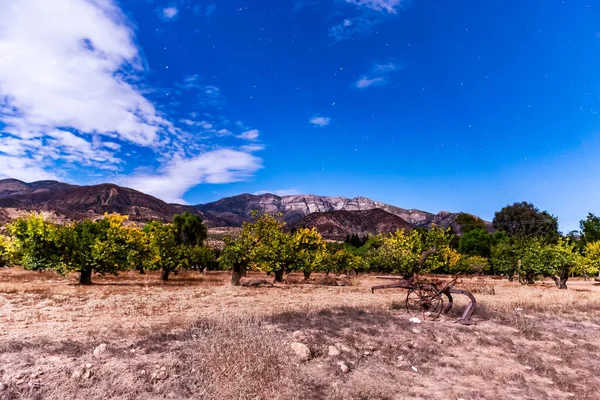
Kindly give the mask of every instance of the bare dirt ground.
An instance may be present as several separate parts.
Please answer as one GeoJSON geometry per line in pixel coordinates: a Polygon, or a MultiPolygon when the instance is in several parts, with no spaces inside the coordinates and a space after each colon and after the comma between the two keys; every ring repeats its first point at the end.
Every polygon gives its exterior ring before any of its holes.
{"type": "Polygon", "coordinates": [[[291,284],[268,287],[230,287],[228,273],[182,273],[163,285],[155,272],[145,275],[126,273],[116,277],[93,277],[96,284],[88,288],[75,285],[76,277],[62,277],[53,273],[29,272],[17,268],[0,270],[0,399],[184,399],[600,399],[600,288],[591,282],[571,284],[571,289],[562,292],[549,285],[526,287],[500,280],[465,279],[458,286],[473,290],[479,302],[475,327],[454,324],[466,302],[457,300],[452,314],[442,320],[411,324],[402,305],[406,291],[393,290],[370,293],[369,286],[382,283],[371,276],[360,277],[352,286],[334,287],[306,284],[291,284]],[[306,344],[312,353],[309,361],[301,361],[290,347],[295,342],[306,344]],[[105,351],[96,357],[93,350],[105,343],[105,351]],[[342,372],[341,361],[349,370],[342,372]]]}

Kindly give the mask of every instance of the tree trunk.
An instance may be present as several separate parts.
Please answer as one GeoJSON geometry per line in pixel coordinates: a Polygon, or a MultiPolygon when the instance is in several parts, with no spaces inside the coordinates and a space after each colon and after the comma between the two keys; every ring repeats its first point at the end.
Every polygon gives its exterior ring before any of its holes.
{"type": "Polygon", "coordinates": [[[283,269],[279,269],[281,270],[274,271],[275,279],[274,277],[274,282],[281,283],[283,282],[283,277],[284,271],[283,269]]]}
{"type": "Polygon", "coordinates": [[[170,270],[168,269],[163,269],[161,275],[162,282],[163,281],[168,281],[170,270]]]}
{"type": "Polygon", "coordinates": [[[569,277],[564,275],[559,277],[555,276],[551,276],[551,278],[555,283],[558,289],[567,289],[567,287],[566,283],[569,277]]]}
{"type": "Polygon", "coordinates": [[[144,268],[140,268],[139,271],[140,274],[146,274],[146,273],[144,268]]]}
{"type": "Polygon", "coordinates": [[[80,282],[79,280],[80,285],[91,285],[92,283],[91,278],[92,274],[92,270],[90,269],[88,270],[81,270],[80,275],[80,282]]]}
{"type": "Polygon", "coordinates": [[[239,286],[242,275],[243,269],[241,265],[234,265],[232,272],[232,276],[231,283],[232,286],[239,286]]]}
{"type": "Polygon", "coordinates": [[[304,275],[304,280],[307,281],[309,280],[311,273],[311,271],[303,271],[304,275]]]}

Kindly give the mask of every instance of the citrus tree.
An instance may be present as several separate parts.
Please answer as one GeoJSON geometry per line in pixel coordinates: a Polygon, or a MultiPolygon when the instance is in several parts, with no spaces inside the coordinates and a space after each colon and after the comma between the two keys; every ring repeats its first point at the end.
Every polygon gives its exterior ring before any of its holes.
{"type": "Polygon", "coordinates": [[[584,271],[581,271],[581,274],[585,276],[586,274],[590,275],[600,273],[600,241],[596,241],[587,243],[584,249],[584,259],[583,265],[584,271]]]}
{"type": "Polygon", "coordinates": [[[176,271],[181,264],[181,249],[177,242],[176,230],[172,224],[165,224],[158,222],[151,222],[144,226],[144,231],[148,236],[148,240],[151,258],[150,269],[161,271],[161,280],[168,281],[170,273],[176,271]]]}
{"type": "Polygon", "coordinates": [[[299,228],[291,236],[291,250],[295,255],[292,268],[303,272],[305,280],[310,279],[310,274],[322,264],[326,255],[326,245],[322,237],[315,228],[299,228]]]}
{"type": "Polygon", "coordinates": [[[406,234],[404,230],[399,230],[383,238],[380,245],[370,252],[370,258],[373,266],[384,271],[402,274],[404,278],[410,278],[417,274],[431,272],[447,264],[449,260],[447,249],[452,238],[444,229],[433,226],[429,231],[414,230],[406,234]]]}
{"type": "Polygon", "coordinates": [[[260,271],[273,273],[275,277],[275,282],[282,282],[284,272],[289,270],[296,260],[296,255],[291,237],[283,231],[285,224],[277,220],[274,215],[262,214],[255,222],[245,224],[242,229],[249,242],[250,252],[250,267],[260,271]]]}
{"type": "Polygon", "coordinates": [[[14,242],[10,236],[0,235],[0,267],[4,267],[12,265],[15,260],[17,256],[17,248],[14,242]]]}
{"type": "Polygon", "coordinates": [[[7,226],[7,230],[14,239],[20,254],[20,263],[25,269],[32,270],[36,270],[55,269],[61,260],[58,240],[59,229],[56,225],[46,222],[41,215],[31,214],[29,217],[16,219],[13,223],[7,226]]]}

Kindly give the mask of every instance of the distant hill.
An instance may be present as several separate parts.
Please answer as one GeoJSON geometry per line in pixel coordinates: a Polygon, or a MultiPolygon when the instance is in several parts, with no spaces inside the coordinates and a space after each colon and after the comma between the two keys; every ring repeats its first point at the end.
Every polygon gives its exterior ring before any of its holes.
{"type": "Polygon", "coordinates": [[[325,220],[331,225],[340,224],[335,230],[340,232],[350,229],[372,232],[385,230],[390,225],[404,226],[401,220],[413,227],[429,227],[433,224],[443,227],[452,226],[457,232],[456,213],[442,212],[435,214],[415,209],[404,209],[363,197],[347,198],[343,197],[307,195],[279,196],[271,194],[254,195],[245,194],[224,198],[214,202],[192,206],[167,203],[157,198],[132,189],[112,184],[104,184],[89,186],[78,186],[55,181],[41,181],[28,183],[13,179],[0,180],[0,225],[32,211],[43,212],[45,216],[58,222],[88,218],[99,218],[106,212],[127,215],[132,221],[171,221],[174,215],[185,211],[201,215],[210,227],[240,227],[243,222],[252,220],[252,212],[280,213],[283,220],[290,226],[294,226],[308,215],[315,213],[327,213],[336,211],[361,212],[346,214],[329,214],[325,217],[317,215],[306,221],[316,224],[325,224],[325,220]],[[372,213],[363,212],[377,209],[381,210],[400,218],[395,220],[379,211],[372,213]]]}
{"type": "Polygon", "coordinates": [[[86,218],[95,218],[101,216],[105,213],[117,213],[128,216],[132,221],[148,221],[153,220],[166,221],[171,220],[174,214],[185,211],[199,213],[194,207],[170,204],[151,196],[132,189],[122,187],[112,184],[105,184],[90,186],[77,186],[54,181],[43,181],[27,183],[12,179],[0,180],[0,207],[4,213],[4,218],[0,215],[0,222],[4,219],[11,219],[11,215],[18,215],[28,211],[40,211],[56,214],[56,218],[74,220],[86,218]]]}
{"type": "Polygon", "coordinates": [[[414,226],[398,216],[381,209],[376,209],[353,211],[342,210],[322,212],[317,212],[309,214],[292,225],[297,228],[304,227],[315,228],[326,239],[330,240],[343,241],[349,235],[357,234],[359,237],[372,236],[382,233],[387,233],[394,232],[399,229],[411,230],[414,226]]]}

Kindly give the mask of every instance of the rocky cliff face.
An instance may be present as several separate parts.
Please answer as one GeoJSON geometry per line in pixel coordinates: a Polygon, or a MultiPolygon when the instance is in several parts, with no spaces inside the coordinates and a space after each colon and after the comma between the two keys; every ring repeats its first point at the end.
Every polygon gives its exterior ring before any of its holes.
{"type": "Polygon", "coordinates": [[[293,224],[305,216],[317,212],[324,212],[344,210],[349,211],[357,211],[370,210],[379,208],[397,216],[415,226],[427,226],[436,215],[427,212],[411,209],[403,209],[363,197],[358,197],[351,199],[343,197],[322,196],[310,195],[276,196],[272,194],[255,195],[243,194],[223,199],[214,202],[196,206],[196,208],[205,214],[208,218],[217,217],[228,222],[229,226],[240,226],[242,222],[249,220],[253,211],[272,213],[281,213],[283,220],[289,224],[293,224]]]}

